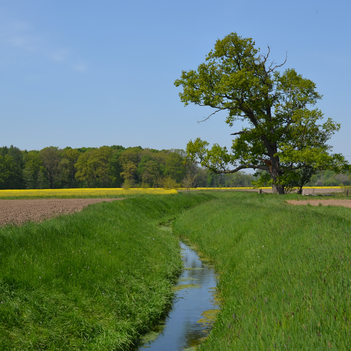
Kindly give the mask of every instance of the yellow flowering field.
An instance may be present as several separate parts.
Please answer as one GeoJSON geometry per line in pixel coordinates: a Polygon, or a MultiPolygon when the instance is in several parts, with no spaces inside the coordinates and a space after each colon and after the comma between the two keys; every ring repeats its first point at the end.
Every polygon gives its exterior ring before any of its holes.
{"type": "MultiPolygon", "coordinates": [[[[189,190],[255,190],[260,189],[264,190],[266,189],[270,190],[272,189],[271,185],[270,187],[258,187],[260,188],[252,187],[205,187],[189,188],[189,190]]],[[[304,186],[303,189],[326,189],[333,190],[342,189],[342,187],[338,186],[314,186],[316,187],[310,186],[304,186]]],[[[187,190],[187,188],[178,188],[178,190],[187,190]]],[[[293,188],[296,189],[298,188],[293,188]]]]}
{"type": "MultiPolygon", "coordinates": [[[[250,190],[255,189],[257,188],[251,187],[214,187],[199,187],[195,188],[189,188],[191,190],[250,190]]],[[[187,188],[179,188],[179,190],[186,190],[187,188]]],[[[267,189],[271,189],[271,187],[267,187],[267,189]]],[[[262,189],[264,189],[263,187],[262,189]]]]}
{"type": "Polygon", "coordinates": [[[132,196],[145,194],[156,195],[177,194],[177,191],[173,189],[151,188],[132,188],[128,189],[118,188],[76,188],[74,189],[32,189],[10,190],[0,190],[0,198],[37,198],[60,197],[66,198],[67,197],[72,197],[76,198],[81,197],[109,197],[132,196]]]}
{"type": "MultiPolygon", "coordinates": [[[[72,189],[31,189],[9,190],[0,190],[0,199],[11,198],[53,198],[57,197],[59,198],[102,197],[111,197],[132,196],[145,194],[152,195],[158,195],[177,194],[177,190],[173,189],[153,188],[131,188],[127,189],[119,188],[76,188],[72,189]]],[[[215,187],[217,188],[209,187],[199,187],[197,188],[189,188],[189,190],[253,190],[258,189],[251,187],[215,187]]],[[[332,187],[304,187],[304,189],[342,189],[338,186],[332,187]]],[[[271,187],[263,187],[259,189],[271,189],[271,187]]],[[[178,188],[178,190],[188,190],[185,188],[178,188]]]]}

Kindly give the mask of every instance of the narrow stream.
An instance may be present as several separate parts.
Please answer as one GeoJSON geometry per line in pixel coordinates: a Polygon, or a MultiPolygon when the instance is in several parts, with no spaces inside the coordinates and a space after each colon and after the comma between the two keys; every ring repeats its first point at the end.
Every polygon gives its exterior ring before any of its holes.
{"type": "Polygon", "coordinates": [[[143,339],[144,344],[140,346],[139,351],[147,349],[154,351],[169,351],[192,350],[194,346],[199,345],[208,334],[212,327],[212,323],[216,315],[219,311],[219,307],[216,303],[214,297],[217,280],[216,275],[213,268],[200,259],[197,253],[191,247],[180,241],[182,252],[182,258],[184,265],[184,270],[178,281],[177,285],[174,287],[175,293],[175,299],[173,307],[163,324],[159,326],[159,330],[146,335],[143,339]]]}

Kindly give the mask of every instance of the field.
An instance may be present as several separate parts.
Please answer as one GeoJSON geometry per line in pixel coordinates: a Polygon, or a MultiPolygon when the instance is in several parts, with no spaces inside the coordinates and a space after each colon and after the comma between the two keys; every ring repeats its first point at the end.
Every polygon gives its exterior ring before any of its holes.
{"type": "Polygon", "coordinates": [[[37,222],[60,215],[69,214],[80,211],[89,205],[101,202],[109,202],[117,200],[123,200],[120,198],[109,198],[105,199],[91,198],[86,198],[84,199],[37,199],[33,200],[29,199],[21,200],[0,200],[0,225],[9,224],[15,224],[19,225],[28,221],[32,221],[37,222]]]}
{"type": "MultiPolygon", "coordinates": [[[[20,226],[7,225],[0,228],[0,350],[134,350],[139,337],[164,317],[172,302],[172,286],[181,270],[178,237],[186,238],[196,245],[200,251],[213,260],[220,279],[219,288],[221,304],[221,312],[209,337],[201,346],[199,350],[349,350],[351,343],[351,241],[351,209],[343,207],[302,205],[295,206],[286,202],[307,199],[295,194],[281,196],[246,192],[207,192],[159,196],[148,195],[128,197],[124,200],[97,203],[78,212],[35,223],[31,221],[20,226]],[[158,226],[173,220],[173,236],[158,226]]],[[[5,201],[55,201],[47,200],[0,200],[5,201]]],[[[315,202],[329,200],[325,196],[323,200],[311,199],[315,202]]],[[[350,202],[345,196],[339,201],[350,202]]],[[[68,203],[76,199],[63,199],[68,203]]]]}
{"type": "Polygon", "coordinates": [[[159,223],[168,221],[190,207],[213,198],[209,195],[198,194],[194,196],[180,195],[144,196],[117,201],[97,203],[79,212],[36,223],[28,222],[21,226],[3,226],[0,230],[0,350],[132,350],[140,335],[147,331],[162,318],[171,305],[173,294],[171,289],[181,270],[181,263],[178,240],[159,228],[159,223]]]}
{"type": "Polygon", "coordinates": [[[174,223],[173,231],[176,235],[187,238],[198,246],[199,250],[214,260],[220,279],[219,289],[222,302],[222,310],[217,319],[215,327],[207,341],[201,346],[200,350],[330,350],[349,350],[351,343],[351,279],[351,212],[349,208],[329,206],[292,206],[284,200],[295,200],[305,198],[295,195],[279,196],[244,193],[221,193],[216,200],[198,206],[180,215],[174,223]]]}
{"type": "Polygon", "coordinates": [[[158,195],[177,194],[176,190],[171,189],[153,188],[132,188],[128,189],[118,188],[76,188],[72,189],[32,189],[10,190],[0,190],[0,199],[24,199],[47,198],[100,198],[109,197],[114,198],[124,196],[122,197],[127,197],[141,195],[158,195]]]}

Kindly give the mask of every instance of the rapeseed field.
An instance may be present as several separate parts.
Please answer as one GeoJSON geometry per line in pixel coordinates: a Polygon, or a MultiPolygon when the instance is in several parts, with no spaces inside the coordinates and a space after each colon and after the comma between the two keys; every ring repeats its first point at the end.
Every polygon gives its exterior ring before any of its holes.
{"type": "Polygon", "coordinates": [[[146,195],[164,195],[175,194],[178,192],[173,189],[151,188],[132,188],[128,189],[118,188],[77,188],[73,189],[30,189],[8,190],[0,190],[0,198],[45,198],[58,197],[67,198],[71,197],[75,198],[88,197],[118,197],[123,196],[146,195]]]}

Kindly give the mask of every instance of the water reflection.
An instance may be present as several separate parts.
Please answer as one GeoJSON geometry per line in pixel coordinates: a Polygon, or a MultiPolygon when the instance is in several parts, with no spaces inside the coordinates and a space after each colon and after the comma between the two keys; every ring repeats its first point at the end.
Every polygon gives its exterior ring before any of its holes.
{"type": "Polygon", "coordinates": [[[213,290],[212,288],[216,286],[216,277],[213,269],[202,262],[196,252],[184,243],[180,242],[182,253],[182,258],[185,268],[175,289],[175,300],[174,305],[165,322],[165,326],[156,340],[144,344],[139,350],[166,351],[178,351],[198,345],[202,339],[206,337],[211,327],[211,323],[208,320],[206,324],[198,321],[204,318],[203,312],[209,310],[218,309],[218,305],[214,305],[213,290]],[[187,286],[181,289],[182,284],[187,286]]]}

